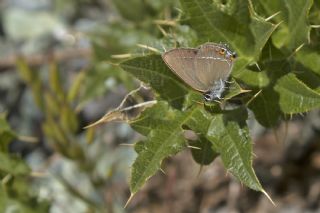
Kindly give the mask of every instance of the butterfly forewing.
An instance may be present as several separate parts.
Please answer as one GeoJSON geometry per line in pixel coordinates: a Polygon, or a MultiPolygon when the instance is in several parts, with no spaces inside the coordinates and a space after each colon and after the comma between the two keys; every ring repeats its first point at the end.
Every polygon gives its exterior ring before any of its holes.
{"type": "Polygon", "coordinates": [[[194,89],[203,92],[207,91],[207,86],[203,82],[197,75],[195,71],[196,67],[195,66],[195,59],[199,49],[189,48],[177,48],[179,49],[174,49],[164,53],[162,57],[165,62],[174,73],[178,76],[186,83],[194,89]]]}

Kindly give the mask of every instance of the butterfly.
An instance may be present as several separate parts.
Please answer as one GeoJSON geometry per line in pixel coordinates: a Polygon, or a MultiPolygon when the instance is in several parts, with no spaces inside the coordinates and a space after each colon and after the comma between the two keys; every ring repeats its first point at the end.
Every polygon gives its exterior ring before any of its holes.
{"type": "Polygon", "coordinates": [[[234,62],[237,57],[236,52],[232,51],[226,44],[206,43],[196,48],[178,48],[167,51],[162,56],[163,60],[171,70],[187,84],[194,89],[204,94],[204,99],[207,101],[213,101],[221,98],[221,96],[226,87],[226,82],[231,73],[234,62]]]}

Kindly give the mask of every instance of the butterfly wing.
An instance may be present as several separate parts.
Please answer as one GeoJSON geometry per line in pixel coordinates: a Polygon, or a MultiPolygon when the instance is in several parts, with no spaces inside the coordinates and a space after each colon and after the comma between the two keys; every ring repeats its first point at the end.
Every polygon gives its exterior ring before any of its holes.
{"type": "Polygon", "coordinates": [[[163,59],[170,69],[186,83],[194,89],[203,92],[207,91],[206,90],[206,84],[202,83],[202,81],[198,78],[194,61],[196,57],[199,50],[200,49],[188,48],[177,48],[164,53],[162,56],[163,59]]]}
{"type": "Polygon", "coordinates": [[[201,46],[200,47],[194,60],[194,69],[197,77],[203,86],[205,84],[205,91],[209,91],[217,80],[226,80],[229,76],[231,72],[233,64],[232,60],[226,58],[225,55],[220,52],[221,48],[221,45],[213,43],[208,43],[201,46]]]}

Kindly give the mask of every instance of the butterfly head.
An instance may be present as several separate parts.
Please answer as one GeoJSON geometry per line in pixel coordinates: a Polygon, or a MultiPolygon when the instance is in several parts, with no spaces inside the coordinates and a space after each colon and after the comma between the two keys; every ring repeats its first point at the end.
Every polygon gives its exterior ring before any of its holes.
{"type": "Polygon", "coordinates": [[[218,53],[223,56],[227,59],[231,60],[235,60],[237,57],[237,53],[231,50],[227,44],[220,44],[220,45],[218,49],[218,53]]]}

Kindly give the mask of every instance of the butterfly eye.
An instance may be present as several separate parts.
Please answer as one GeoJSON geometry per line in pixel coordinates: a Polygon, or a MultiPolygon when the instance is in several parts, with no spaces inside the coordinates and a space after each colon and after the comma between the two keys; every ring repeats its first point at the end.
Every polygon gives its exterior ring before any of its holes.
{"type": "Polygon", "coordinates": [[[234,51],[231,56],[231,59],[236,59],[237,57],[237,55],[234,51]]]}
{"type": "Polygon", "coordinates": [[[224,55],[225,53],[225,49],[221,48],[219,51],[219,54],[224,55]]]}

